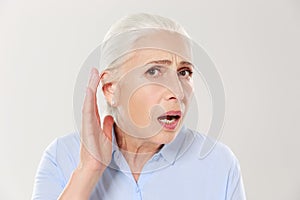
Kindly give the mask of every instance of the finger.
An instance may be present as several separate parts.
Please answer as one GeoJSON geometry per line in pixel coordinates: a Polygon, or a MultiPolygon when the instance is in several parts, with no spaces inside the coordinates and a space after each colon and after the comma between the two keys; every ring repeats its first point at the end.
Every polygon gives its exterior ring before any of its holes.
{"type": "Polygon", "coordinates": [[[82,128],[86,130],[86,128],[91,127],[95,122],[95,121],[94,102],[94,96],[92,91],[88,86],[86,89],[86,94],[83,105],[82,112],[82,128]]]}
{"type": "Polygon", "coordinates": [[[99,71],[95,68],[93,67],[91,70],[91,79],[89,83],[90,86],[94,93],[94,109],[97,120],[99,125],[100,125],[100,119],[101,121],[98,109],[97,100],[97,91],[100,81],[99,71]]]}
{"type": "Polygon", "coordinates": [[[99,73],[97,69],[93,67],[91,70],[91,74],[90,79],[88,84],[88,88],[89,86],[95,94],[96,93],[98,85],[99,85],[100,79],[99,73]]]}
{"type": "Polygon", "coordinates": [[[101,121],[100,122],[100,117],[98,109],[97,101],[97,97],[95,97],[95,112],[98,124],[101,125],[100,123],[101,121]]]}
{"type": "Polygon", "coordinates": [[[91,71],[90,77],[88,85],[86,89],[86,97],[85,95],[82,111],[82,115],[83,125],[87,125],[93,123],[93,121],[95,118],[95,103],[96,101],[95,96],[96,98],[95,91],[95,86],[97,83],[97,78],[99,77],[97,73],[97,69],[93,68],[91,71]]]}
{"type": "Polygon", "coordinates": [[[103,131],[106,137],[108,137],[109,140],[112,141],[112,129],[114,122],[113,117],[109,115],[108,115],[104,118],[103,125],[103,131]]]}

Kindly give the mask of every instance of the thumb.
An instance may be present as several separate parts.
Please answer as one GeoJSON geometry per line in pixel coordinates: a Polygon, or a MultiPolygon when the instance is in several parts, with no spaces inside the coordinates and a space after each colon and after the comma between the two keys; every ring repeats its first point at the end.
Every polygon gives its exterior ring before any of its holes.
{"type": "Polygon", "coordinates": [[[108,115],[106,116],[105,117],[103,123],[103,131],[106,137],[111,141],[112,141],[112,129],[114,122],[113,117],[109,115],[108,115]]]}

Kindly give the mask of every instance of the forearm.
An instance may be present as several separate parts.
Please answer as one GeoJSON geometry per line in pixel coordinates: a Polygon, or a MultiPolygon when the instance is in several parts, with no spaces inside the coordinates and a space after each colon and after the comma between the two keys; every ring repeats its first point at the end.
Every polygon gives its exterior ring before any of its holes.
{"type": "Polygon", "coordinates": [[[61,200],[88,200],[95,186],[99,179],[102,175],[104,170],[92,170],[84,168],[79,168],[75,169],[71,176],[71,177],[66,187],[58,199],[61,200]]]}

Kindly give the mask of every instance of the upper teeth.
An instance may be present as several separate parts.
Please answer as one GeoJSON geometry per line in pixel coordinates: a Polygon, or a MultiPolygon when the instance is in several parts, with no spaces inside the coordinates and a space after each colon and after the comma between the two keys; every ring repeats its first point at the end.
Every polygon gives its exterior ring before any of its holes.
{"type": "Polygon", "coordinates": [[[170,124],[174,122],[175,120],[175,118],[170,119],[172,120],[164,119],[159,119],[159,121],[161,121],[163,123],[170,124]]]}

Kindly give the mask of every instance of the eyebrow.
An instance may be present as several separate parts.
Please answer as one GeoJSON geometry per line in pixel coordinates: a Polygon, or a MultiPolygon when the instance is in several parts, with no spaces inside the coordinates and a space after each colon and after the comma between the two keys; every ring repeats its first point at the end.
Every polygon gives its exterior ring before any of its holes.
{"type": "MultiPolygon", "coordinates": [[[[153,60],[155,61],[151,61],[146,64],[146,65],[151,64],[164,64],[171,65],[172,63],[172,61],[168,60],[153,60]]],[[[181,65],[188,65],[192,67],[194,66],[189,62],[187,61],[182,61],[178,64],[181,65]]]]}

